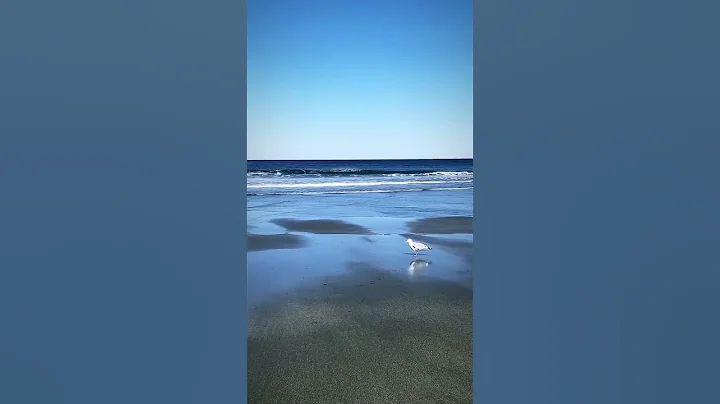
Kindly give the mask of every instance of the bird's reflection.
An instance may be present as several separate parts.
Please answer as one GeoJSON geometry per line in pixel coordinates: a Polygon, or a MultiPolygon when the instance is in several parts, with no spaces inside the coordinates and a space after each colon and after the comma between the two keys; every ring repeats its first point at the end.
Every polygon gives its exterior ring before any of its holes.
{"type": "Polygon", "coordinates": [[[408,268],[408,273],[412,275],[413,274],[418,270],[421,270],[425,268],[430,265],[431,262],[426,261],[422,259],[414,259],[410,264],[408,268]]]}

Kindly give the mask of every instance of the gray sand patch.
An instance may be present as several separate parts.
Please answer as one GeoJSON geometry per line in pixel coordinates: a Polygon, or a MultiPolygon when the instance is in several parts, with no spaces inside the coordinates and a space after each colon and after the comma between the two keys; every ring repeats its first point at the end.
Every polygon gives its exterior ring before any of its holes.
{"type": "Polygon", "coordinates": [[[248,252],[272,250],[277,249],[294,249],[303,247],[306,245],[306,241],[304,237],[297,235],[287,234],[262,235],[247,233],[247,239],[248,245],[247,250],[248,252]]]}
{"type": "Polygon", "coordinates": [[[440,217],[420,219],[409,223],[408,228],[412,233],[444,234],[472,234],[472,217],[460,216],[456,216],[452,217],[440,217]]]}
{"type": "Polygon", "coordinates": [[[271,222],[284,228],[289,231],[303,232],[317,234],[346,234],[369,235],[374,234],[370,230],[362,226],[350,223],[340,220],[325,219],[309,220],[302,220],[282,218],[271,220],[271,222]]]}

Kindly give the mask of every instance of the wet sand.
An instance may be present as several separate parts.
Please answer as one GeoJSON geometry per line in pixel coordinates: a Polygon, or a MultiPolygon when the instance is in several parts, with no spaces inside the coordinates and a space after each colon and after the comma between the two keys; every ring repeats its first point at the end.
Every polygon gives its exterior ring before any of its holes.
{"type": "Polygon", "coordinates": [[[413,233],[430,234],[472,234],[472,217],[455,216],[457,217],[439,217],[416,220],[408,224],[409,231],[413,233]]]}
{"type": "Polygon", "coordinates": [[[322,287],[304,289],[257,307],[250,317],[248,333],[248,403],[472,403],[472,290],[447,281],[409,281],[363,263],[350,264],[353,274],[326,279],[322,287]]]}
{"type": "MultiPolygon", "coordinates": [[[[393,234],[371,232],[372,227],[338,220],[315,220],[299,221],[275,220],[274,223],[292,231],[305,233],[301,248],[277,249],[267,248],[248,254],[248,272],[253,271],[256,287],[281,281],[290,286],[274,289],[252,304],[248,313],[248,403],[472,403],[472,291],[470,271],[472,241],[398,232],[393,234]],[[434,246],[432,252],[415,257],[403,242],[409,236],[434,246]]],[[[275,234],[262,239],[265,247],[282,245],[279,236],[298,236],[294,234],[275,234]]],[[[457,226],[449,221],[441,221],[434,226],[452,226],[457,226]]]]}
{"type": "Polygon", "coordinates": [[[248,245],[247,249],[249,252],[262,251],[277,249],[291,249],[303,247],[306,243],[305,239],[301,236],[290,234],[261,235],[248,233],[247,238],[248,245]]]}
{"type": "Polygon", "coordinates": [[[276,219],[271,222],[284,228],[288,231],[292,231],[319,234],[348,234],[369,235],[374,234],[368,229],[359,225],[350,223],[340,220],[325,219],[311,220],[281,219],[276,219]]]}

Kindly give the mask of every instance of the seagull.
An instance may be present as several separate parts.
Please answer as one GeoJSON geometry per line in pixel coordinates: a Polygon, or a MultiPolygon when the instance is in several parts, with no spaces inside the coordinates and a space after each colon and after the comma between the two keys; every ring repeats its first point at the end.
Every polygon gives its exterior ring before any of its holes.
{"type": "Polygon", "coordinates": [[[415,253],[416,256],[419,251],[431,250],[432,248],[422,243],[418,242],[414,242],[412,239],[408,238],[406,242],[409,246],[415,253]]]}

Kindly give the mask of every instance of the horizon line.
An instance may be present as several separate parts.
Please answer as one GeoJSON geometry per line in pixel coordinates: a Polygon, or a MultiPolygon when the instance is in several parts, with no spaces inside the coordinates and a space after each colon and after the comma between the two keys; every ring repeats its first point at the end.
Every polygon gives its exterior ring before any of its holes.
{"type": "Polygon", "coordinates": [[[366,159],[247,159],[248,163],[250,161],[400,161],[405,160],[428,161],[436,161],[459,160],[473,160],[473,157],[459,157],[457,158],[392,158],[388,159],[384,158],[366,159]]]}

